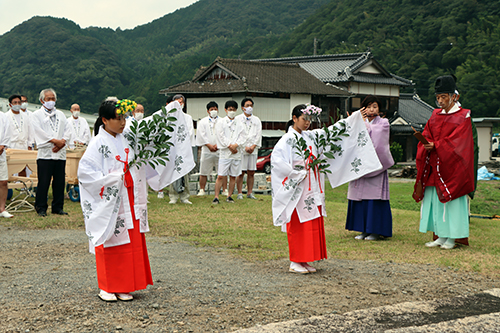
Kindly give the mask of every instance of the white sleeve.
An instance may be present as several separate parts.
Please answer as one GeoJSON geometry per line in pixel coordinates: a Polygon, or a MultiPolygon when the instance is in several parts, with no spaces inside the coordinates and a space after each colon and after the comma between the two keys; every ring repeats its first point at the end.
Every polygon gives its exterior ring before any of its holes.
{"type": "Polygon", "coordinates": [[[274,225],[279,226],[289,222],[294,209],[302,193],[303,188],[300,184],[308,174],[303,167],[294,167],[291,154],[293,154],[292,147],[288,142],[292,143],[293,138],[285,135],[274,147],[271,157],[271,174],[272,196],[272,205],[273,221],[274,225]]]}
{"type": "Polygon", "coordinates": [[[203,146],[210,142],[208,136],[207,127],[211,125],[203,119],[199,121],[196,136],[196,145],[199,146],[203,146]]]}
{"type": "Polygon", "coordinates": [[[44,145],[50,144],[49,141],[53,139],[54,139],[54,137],[45,132],[43,128],[42,127],[42,123],[40,118],[38,114],[36,112],[31,116],[32,124],[33,134],[36,144],[39,148],[43,146],[44,145]]]}
{"type": "Polygon", "coordinates": [[[88,123],[87,120],[82,118],[84,121],[83,120],[84,132],[82,140],[83,142],[84,143],[88,145],[89,144],[91,135],[90,134],[90,128],[88,123]]]}

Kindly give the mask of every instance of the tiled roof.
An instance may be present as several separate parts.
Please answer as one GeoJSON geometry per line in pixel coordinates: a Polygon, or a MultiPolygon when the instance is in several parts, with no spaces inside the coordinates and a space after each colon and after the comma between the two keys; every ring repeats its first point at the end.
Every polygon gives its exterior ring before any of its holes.
{"type": "Polygon", "coordinates": [[[160,91],[160,94],[173,93],[212,93],[233,92],[282,93],[326,95],[344,96],[345,97],[352,95],[348,91],[331,85],[327,85],[296,64],[261,62],[233,59],[218,59],[208,67],[199,69],[191,81],[187,81],[167,88],[160,91]],[[233,78],[213,80],[215,79],[205,79],[215,68],[219,68],[230,74],[233,78]]]}
{"type": "Polygon", "coordinates": [[[373,83],[402,86],[410,86],[414,84],[411,81],[390,73],[385,70],[373,57],[371,52],[343,54],[282,58],[262,59],[254,61],[265,62],[297,63],[307,71],[322,81],[332,83],[348,82],[349,81],[367,83],[373,83]],[[376,75],[359,72],[357,71],[367,64],[371,64],[381,71],[382,74],[376,75]]]}
{"type": "Polygon", "coordinates": [[[413,132],[411,125],[417,130],[421,131],[432,114],[434,108],[422,100],[418,95],[408,94],[400,94],[398,111],[395,114],[389,121],[391,123],[400,117],[409,125],[391,125],[391,131],[396,132],[413,132]]]}

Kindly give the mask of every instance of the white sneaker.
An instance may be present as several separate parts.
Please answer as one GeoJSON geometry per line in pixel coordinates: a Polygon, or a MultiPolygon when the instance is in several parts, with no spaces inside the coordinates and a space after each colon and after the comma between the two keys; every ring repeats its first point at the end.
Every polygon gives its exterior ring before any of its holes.
{"type": "Polygon", "coordinates": [[[171,200],[170,199],[169,204],[175,204],[178,202],[175,200],[171,200]]]}
{"type": "Polygon", "coordinates": [[[157,196],[159,199],[163,199],[164,197],[164,193],[162,192],[158,192],[157,196]]]}
{"type": "Polygon", "coordinates": [[[291,272],[302,274],[308,274],[309,272],[309,270],[305,268],[305,267],[300,264],[295,262],[291,262],[289,269],[290,273],[291,272]]]}
{"type": "Polygon", "coordinates": [[[227,189],[225,190],[221,193],[221,195],[226,196],[230,195],[229,194],[227,189]]]}
{"type": "Polygon", "coordinates": [[[13,215],[9,213],[5,210],[4,211],[0,213],[0,217],[8,218],[12,218],[13,216],[13,215]]]}
{"type": "Polygon", "coordinates": [[[239,200],[243,200],[244,198],[242,193],[240,193],[237,195],[237,199],[239,200]]]}
{"type": "Polygon", "coordinates": [[[184,200],[181,200],[181,203],[187,204],[191,205],[193,203],[191,202],[187,199],[184,200]]]}
{"type": "Polygon", "coordinates": [[[129,301],[133,300],[133,296],[131,294],[125,293],[117,293],[116,295],[116,299],[117,298],[122,301],[129,301]]]}
{"type": "Polygon", "coordinates": [[[205,189],[200,189],[197,195],[198,196],[205,196],[206,194],[207,193],[203,190],[205,189]]]}
{"type": "Polygon", "coordinates": [[[252,192],[251,194],[247,194],[247,198],[249,199],[253,199],[256,200],[257,199],[252,192]]]}
{"type": "Polygon", "coordinates": [[[99,291],[101,292],[97,295],[104,301],[109,302],[116,302],[117,300],[117,298],[115,294],[106,292],[102,290],[99,291]]]}

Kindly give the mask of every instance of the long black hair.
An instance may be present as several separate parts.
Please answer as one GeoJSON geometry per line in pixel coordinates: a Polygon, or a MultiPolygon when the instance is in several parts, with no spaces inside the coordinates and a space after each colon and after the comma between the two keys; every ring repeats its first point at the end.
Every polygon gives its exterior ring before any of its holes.
{"type": "Polygon", "coordinates": [[[294,125],[293,116],[297,116],[295,117],[298,118],[303,114],[302,110],[306,108],[306,105],[304,104],[300,104],[296,106],[295,106],[292,111],[292,119],[287,123],[286,128],[287,132],[289,127],[294,125]]]}
{"type": "Polygon", "coordinates": [[[100,127],[102,125],[104,129],[104,124],[102,120],[104,118],[108,120],[111,119],[115,119],[116,117],[116,101],[108,100],[107,101],[103,101],[99,107],[99,115],[94,125],[94,135],[97,135],[100,127]]]}

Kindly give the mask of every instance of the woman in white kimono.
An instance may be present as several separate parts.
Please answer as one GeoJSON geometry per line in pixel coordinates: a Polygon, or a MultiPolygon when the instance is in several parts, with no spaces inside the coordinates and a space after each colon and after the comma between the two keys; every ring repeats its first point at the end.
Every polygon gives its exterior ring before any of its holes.
{"type": "MultiPolygon", "coordinates": [[[[282,231],[287,232],[289,248],[290,264],[289,271],[297,273],[307,274],[317,270],[307,263],[327,258],[324,224],[324,216],[326,216],[324,186],[324,173],[319,172],[316,168],[310,168],[305,164],[316,158],[323,158],[323,148],[316,146],[314,139],[316,135],[326,133],[322,130],[308,131],[313,116],[307,113],[307,105],[297,105],[292,112],[292,119],[288,124],[288,131],[279,141],[274,148],[271,157],[271,173],[273,201],[273,219],[275,226],[282,226],[282,231]],[[310,152],[310,156],[303,156],[299,152],[297,142],[299,138],[303,138],[310,152]]],[[[336,154],[335,159],[327,159],[330,184],[335,187],[381,168],[375,151],[367,133],[360,112],[356,112],[350,117],[342,121],[349,135],[336,143],[342,148],[336,154]]],[[[338,123],[333,126],[339,127],[338,123]]]]}
{"type": "MultiPolygon", "coordinates": [[[[130,292],[143,289],[153,284],[144,233],[149,231],[147,215],[147,187],[146,178],[154,181],[153,189],[161,188],[181,177],[192,169],[194,162],[192,158],[191,147],[184,147],[181,141],[169,151],[170,160],[165,167],[161,166],[153,169],[149,166],[139,167],[135,165],[129,167],[128,163],[134,159],[134,153],[123,133],[125,126],[124,110],[117,108],[117,101],[106,101],[101,104],[95,127],[96,136],[91,141],[79,164],[78,177],[80,184],[81,204],[86,226],[86,232],[89,239],[90,252],[95,253],[98,283],[100,290],[99,297],[107,302],[119,300],[128,301],[134,299],[130,292]],[[177,153],[183,157],[179,160],[177,153]]],[[[182,112],[179,103],[174,103],[166,109],[176,108],[178,111],[168,114],[179,119],[177,113],[182,112]]],[[[176,131],[172,135],[176,141],[176,131]]],[[[180,121],[175,124],[181,125],[180,121]]]]}

